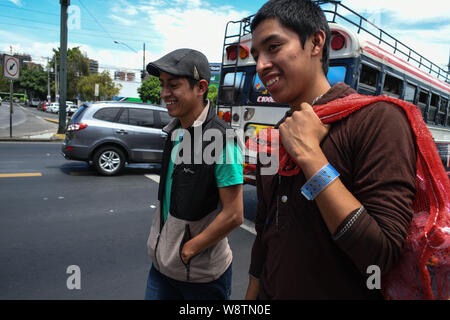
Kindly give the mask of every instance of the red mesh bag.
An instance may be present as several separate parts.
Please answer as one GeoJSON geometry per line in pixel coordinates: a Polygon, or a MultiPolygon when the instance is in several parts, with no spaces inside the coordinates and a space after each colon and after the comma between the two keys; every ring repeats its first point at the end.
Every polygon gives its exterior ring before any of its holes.
{"type": "MultiPolygon", "coordinates": [[[[353,94],[344,98],[335,100],[324,105],[313,106],[315,112],[324,124],[335,122],[368,105],[380,101],[391,102],[404,110],[412,129],[416,144],[417,159],[416,170],[416,193],[413,205],[414,213],[408,232],[401,256],[395,265],[382,278],[382,291],[386,299],[449,299],[450,267],[450,224],[449,203],[450,185],[449,180],[441,161],[431,134],[423,120],[421,114],[416,106],[401,100],[385,96],[368,96],[353,94]]],[[[300,170],[284,149],[278,142],[278,129],[264,129],[259,132],[258,136],[250,138],[246,145],[249,150],[271,154],[278,152],[279,156],[279,165],[278,174],[286,176],[290,176],[298,174],[300,170]]],[[[254,166],[249,166],[249,170],[255,170],[254,166]]]]}

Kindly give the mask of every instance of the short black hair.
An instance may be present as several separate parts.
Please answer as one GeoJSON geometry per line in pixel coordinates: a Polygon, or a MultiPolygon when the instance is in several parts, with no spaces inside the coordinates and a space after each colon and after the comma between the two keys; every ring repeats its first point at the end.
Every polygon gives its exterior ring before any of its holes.
{"type": "Polygon", "coordinates": [[[253,19],[251,25],[251,32],[253,32],[262,21],[271,18],[277,18],[281,24],[297,33],[303,48],[304,48],[307,39],[316,32],[321,30],[325,33],[326,37],[325,43],[323,48],[322,61],[322,68],[325,76],[327,76],[329,64],[329,51],[331,34],[328,23],[324,14],[320,7],[317,4],[310,0],[270,0],[262,6],[253,19]]]}

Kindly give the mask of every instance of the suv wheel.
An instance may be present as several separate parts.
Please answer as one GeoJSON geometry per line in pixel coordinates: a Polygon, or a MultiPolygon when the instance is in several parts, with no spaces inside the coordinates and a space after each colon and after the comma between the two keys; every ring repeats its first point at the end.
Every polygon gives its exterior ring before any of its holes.
{"type": "Polygon", "coordinates": [[[125,163],[125,157],[123,153],[119,148],[112,146],[107,146],[99,149],[94,155],[93,159],[94,165],[99,174],[106,176],[110,176],[115,175],[122,169],[125,163]]]}

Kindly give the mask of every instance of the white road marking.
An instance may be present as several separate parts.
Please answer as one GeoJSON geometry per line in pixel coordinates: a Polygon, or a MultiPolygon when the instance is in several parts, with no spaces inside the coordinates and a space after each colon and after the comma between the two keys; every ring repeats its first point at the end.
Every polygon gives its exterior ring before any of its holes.
{"type": "Polygon", "coordinates": [[[256,235],[256,232],[255,227],[253,222],[244,218],[244,220],[243,224],[240,225],[241,228],[255,235],[256,235]]]}
{"type": "Polygon", "coordinates": [[[156,182],[157,183],[161,182],[160,181],[160,176],[155,174],[150,174],[148,175],[144,175],[148,178],[156,182]]]}

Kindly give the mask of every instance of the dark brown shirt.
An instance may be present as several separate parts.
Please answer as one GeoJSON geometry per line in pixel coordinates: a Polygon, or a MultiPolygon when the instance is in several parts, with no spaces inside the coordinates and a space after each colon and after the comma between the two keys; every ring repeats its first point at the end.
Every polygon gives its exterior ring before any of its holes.
{"type": "MultiPolygon", "coordinates": [[[[291,177],[275,175],[257,175],[257,189],[258,201],[255,225],[257,234],[253,247],[249,274],[260,280],[260,299],[382,299],[380,290],[369,290],[365,281],[373,274],[367,272],[368,266],[377,265],[383,274],[395,263],[400,254],[412,216],[412,207],[415,191],[416,155],[414,142],[409,123],[402,109],[390,103],[378,102],[362,108],[344,119],[332,124],[328,135],[321,143],[322,149],[330,164],[339,172],[342,183],[366,208],[357,216],[352,212],[338,228],[335,234],[331,235],[315,202],[306,200],[300,191],[306,180],[302,173],[291,177]]],[[[331,88],[316,104],[323,104],[356,92],[342,82],[331,88]]]]}

